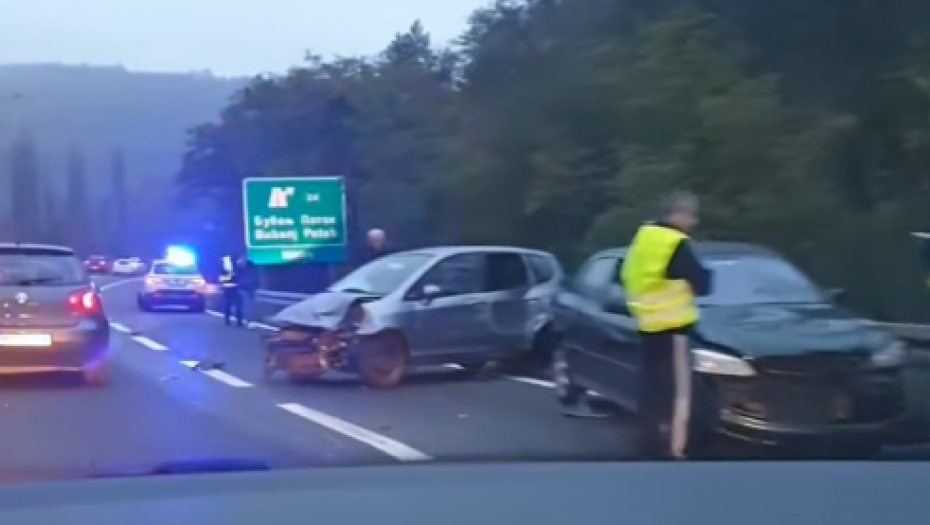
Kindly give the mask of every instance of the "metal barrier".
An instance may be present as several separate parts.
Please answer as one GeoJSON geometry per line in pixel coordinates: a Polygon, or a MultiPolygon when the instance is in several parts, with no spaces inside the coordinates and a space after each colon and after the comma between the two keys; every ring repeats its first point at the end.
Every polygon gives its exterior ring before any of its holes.
{"type": "Polygon", "coordinates": [[[264,290],[259,290],[257,294],[257,301],[277,306],[287,306],[298,302],[310,296],[312,294],[305,294],[286,292],[279,292],[264,290]]]}
{"type": "MultiPolygon", "coordinates": [[[[910,342],[930,345],[930,325],[894,323],[874,322],[875,325],[885,329],[900,339],[910,342]]],[[[310,296],[312,294],[306,294],[286,292],[281,292],[265,290],[260,290],[257,295],[258,301],[270,305],[277,307],[282,307],[290,305],[300,301],[310,296]]]]}

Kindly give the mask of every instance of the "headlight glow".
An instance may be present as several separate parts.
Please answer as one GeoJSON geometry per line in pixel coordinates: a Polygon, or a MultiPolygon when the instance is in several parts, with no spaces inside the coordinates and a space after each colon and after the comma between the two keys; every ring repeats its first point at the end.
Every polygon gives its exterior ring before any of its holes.
{"type": "Polygon", "coordinates": [[[873,354],[871,358],[872,364],[879,367],[894,367],[903,364],[906,358],[906,347],[901,341],[894,341],[879,351],[873,354]]]}
{"type": "Polygon", "coordinates": [[[693,360],[692,367],[697,372],[714,375],[735,376],[747,377],[756,375],[755,371],[749,363],[742,359],[711,350],[698,348],[692,350],[692,356],[693,360]]]}

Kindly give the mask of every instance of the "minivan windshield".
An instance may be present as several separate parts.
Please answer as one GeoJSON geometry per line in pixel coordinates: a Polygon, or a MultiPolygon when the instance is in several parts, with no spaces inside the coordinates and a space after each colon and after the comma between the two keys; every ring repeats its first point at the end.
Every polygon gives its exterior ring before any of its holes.
{"type": "Polygon", "coordinates": [[[52,253],[0,253],[0,286],[25,286],[29,285],[68,286],[84,284],[87,280],[82,265],[78,259],[72,255],[52,253]]]}
{"type": "Polygon", "coordinates": [[[405,253],[387,256],[370,262],[354,271],[330,287],[328,291],[343,291],[373,294],[371,295],[386,296],[396,290],[434,258],[432,255],[420,253],[405,253]]]}
{"type": "Polygon", "coordinates": [[[788,262],[775,257],[754,255],[752,256],[720,257],[704,258],[703,263],[713,272],[711,295],[701,299],[701,304],[712,305],[772,304],[788,304],[821,303],[826,301],[825,295],[810,279],[788,262]]]}

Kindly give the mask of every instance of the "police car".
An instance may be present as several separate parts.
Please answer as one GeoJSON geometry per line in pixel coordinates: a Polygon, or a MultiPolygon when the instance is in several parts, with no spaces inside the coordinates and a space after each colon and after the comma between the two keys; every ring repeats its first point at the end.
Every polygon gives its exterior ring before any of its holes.
{"type": "Polygon", "coordinates": [[[137,302],[140,310],[148,312],[164,306],[180,306],[201,312],[205,310],[208,291],[208,284],[195,264],[181,264],[167,260],[157,260],[152,263],[150,270],[146,275],[142,291],[138,295],[137,302]]]}

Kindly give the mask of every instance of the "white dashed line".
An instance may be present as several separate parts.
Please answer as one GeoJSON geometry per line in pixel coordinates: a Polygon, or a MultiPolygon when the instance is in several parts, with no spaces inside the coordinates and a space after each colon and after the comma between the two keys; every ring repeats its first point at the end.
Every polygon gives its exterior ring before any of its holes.
{"type": "MultiPolygon", "coordinates": [[[[235,388],[249,388],[253,386],[252,384],[238,378],[222,370],[197,370],[206,375],[235,388]]],[[[187,368],[194,369],[198,366],[199,362],[195,361],[181,361],[180,363],[187,368]]]]}
{"type": "Polygon", "coordinates": [[[157,351],[167,351],[169,348],[145,336],[138,335],[131,337],[134,341],[150,349],[157,351]]]}
{"type": "Polygon", "coordinates": [[[121,324],[113,322],[110,322],[109,324],[111,328],[117,331],[124,333],[132,333],[131,329],[121,324]]]}
{"type": "Polygon", "coordinates": [[[293,414],[372,447],[400,461],[406,462],[429,461],[431,457],[420,451],[392,439],[337,418],[296,403],[277,404],[277,406],[293,414]]]}

